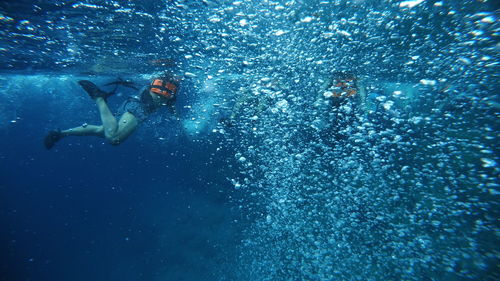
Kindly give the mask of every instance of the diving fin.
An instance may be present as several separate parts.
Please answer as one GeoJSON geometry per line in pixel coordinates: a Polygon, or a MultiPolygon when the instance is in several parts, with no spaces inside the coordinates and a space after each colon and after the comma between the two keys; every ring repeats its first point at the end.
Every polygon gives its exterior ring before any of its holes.
{"type": "Polygon", "coordinates": [[[106,99],[115,93],[114,91],[110,92],[105,92],[98,88],[95,84],[90,81],[86,80],[81,80],[77,82],[80,84],[79,85],[85,90],[92,99],[95,99],[99,97],[106,99]]]}
{"type": "Polygon", "coordinates": [[[57,142],[63,137],[61,131],[57,130],[52,130],[54,131],[50,131],[46,136],[44,140],[44,145],[47,150],[50,150],[55,144],[57,142]]]}
{"type": "Polygon", "coordinates": [[[134,85],[136,84],[132,81],[123,80],[122,78],[118,78],[117,80],[109,83],[105,84],[105,86],[116,85],[116,86],[121,85],[125,87],[131,88],[136,90],[140,90],[134,85]]]}

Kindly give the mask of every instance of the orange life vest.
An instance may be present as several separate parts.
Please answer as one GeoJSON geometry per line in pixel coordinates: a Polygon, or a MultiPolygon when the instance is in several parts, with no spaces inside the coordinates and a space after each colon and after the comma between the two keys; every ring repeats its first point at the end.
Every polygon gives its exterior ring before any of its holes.
{"type": "Polygon", "coordinates": [[[150,89],[150,91],[154,93],[165,97],[171,99],[175,97],[177,93],[178,89],[178,88],[177,84],[173,84],[176,82],[171,81],[167,81],[160,79],[154,79],[151,84],[150,89]]]}
{"type": "Polygon", "coordinates": [[[340,88],[340,92],[334,91],[332,91],[332,96],[335,97],[343,98],[350,97],[356,94],[357,92],[357,88],[355,84],[355,79],[353,78],[347,78],[349,79],[336,80],[337,84],[335,86],[338,88],[340,88]]]}

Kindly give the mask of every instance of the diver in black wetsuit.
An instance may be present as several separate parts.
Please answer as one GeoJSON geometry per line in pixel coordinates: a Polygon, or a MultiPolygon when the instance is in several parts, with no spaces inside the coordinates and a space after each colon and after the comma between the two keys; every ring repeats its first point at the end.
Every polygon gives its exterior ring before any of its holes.
{"type": "MultiPolygon", "coordinates": [[[[58,130],[50,131],[44,140],[44,144],[47,149],[51,149],[61,138],[68,136],[96,136],[104,138],[112,145],[118,145],[131,135],[140,123],[147,119],[149,115],[156,111],[161,107],[165,105],[170,107],[175,114],[174,105],[179,87],[180,80],[169,73],[162,77],[153,79],[151,85],[143,87],[140,91],[139,97],[133,97],[124,102],[121,107],[124,112],[118,121],[111,112],[107,104],[107,98],[116,92],[104,92],[91,82],[87,80],[82,80],[78,82],[81,86],[97,104],[100,115],[102,121],[102,125],[85,125],[61,131],[58,130]]],[[[121,85],[136,89],[131,82],[120,80],[109,84],[121,85]]]]}

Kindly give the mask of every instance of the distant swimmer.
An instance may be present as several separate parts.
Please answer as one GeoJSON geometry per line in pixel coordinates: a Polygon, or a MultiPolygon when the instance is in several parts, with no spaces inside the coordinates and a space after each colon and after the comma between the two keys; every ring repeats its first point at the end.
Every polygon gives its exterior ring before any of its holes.
{"type": "Polygon", "coordinates": [[[364,98],[365,94],[364,86],[359,85],[359,80],[355,74],[348,72],[334,72],[330,78],[325,81],[321,88],[321,95],[325,98],[331,98],[334,105],[338,105],[346,101],[355,99],[364,98]]]}
{"type": "MultiPolygon", "coordinates": [[[[67,136],[95,136],[105,138],[111,145],[119,145],[133,133],[139,124],[147,119],[149,115],[155,112],[163,106],[168,106],[173,113],[175,113],[175,108],[174,106],[179,88],[180,79],[172,74],[168,73],[160,77],[153,79],[150,85],[143,87],[139,92],[138,97],[131,97],[122,104],[121,109],[124,112],[118,120],[114,117],[107,104],[107,98],[115,94],[116,88],[110,92],[106,92],[100,89],[93,83],[87,80],[82,80],[78,82],[79,84],[97,104],[102,124],[102,125],[85,125],[65,130],[54,130],[49,132],[44,140],[44,144],[47,149],[51,149],[58,141],[67,136]]],[[[131,88],[136,88],[132,82],[120,79],[105,85],[122,85],[131,88]]]]}
{"type": "Polygon", "coordinates": [[[315,129],[329,141],[334,145],[340,140],[348,138],[345,129],[351,126],[358,118],[366,113],[366,91],[362,81],[359,77],[351,72],[343,71],[330,73],[320,88],[316,101],[312,104],[316,113],[315,118],[311,126],[315,129]]]}

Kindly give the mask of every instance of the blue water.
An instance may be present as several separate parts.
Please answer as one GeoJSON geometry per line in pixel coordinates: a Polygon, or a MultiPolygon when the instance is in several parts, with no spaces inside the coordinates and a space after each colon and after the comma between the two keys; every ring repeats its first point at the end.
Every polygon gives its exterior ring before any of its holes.
{"type": "MultiPolygon", "coordinates": [[[[76,111],[64,109],[64,101],[46,96],[32,99],[16,112],[22,118],[11,124],[2,132],[2,209],[2,255],[1,280],[156,280],[161,277],[172,280],[195,280],[202,276],[214,278],[215,270],[209,269],[231,256],[231,246],[239,240],[238,227],[232,224],[233,219],[240,216],[229,202],[231,189],[224,175],[233,173],[214,160],[215,149],[211,146],[189,142],[181,138],[169,141],[168,147],[157,140],[147,140],[148,136],[130,139],[117,149],[98,139],[64,139],[55,151],[46,151],[40,142],[51,122],[50,112],[40,109],[54,101],[58,110],[72,119],[70,112],[89,112],[90,120],[96,120],[97,112],[91,102],[83,102],[76,111]]],[[[216,153],[223,156],[229,152],[225,149],[216,153]]],[[[83,116],[77,113],[75,119],[83,116]]]]}
{"type": "MultiPolygon", "coordinates": [[[[0,2],[0,252],[0,281],[133,280],[499,280],[499,242],[498,93],[498,5],[493,1],[374,1],[370,0],[290,1],[32,1],[0,2]],[[184,78],[176,105],[179,121],[165,109],[154,115],[121,145],[113,147],[97,137],[69,137],[59,141],[51,151],[44,148],[43,139],[49,130],[101,123],[95,104],[78,85],[77,80],[88,79],[107,90],[103,85],[120,77],[134,81],[140,87],[165,70],[173,72],[184,78]],[[359,87],[356,97],[337,103],[321,85],[339,70],[356,74],[359,87]]],[[[136,91],[120,86],[117,95],[108,99],[113,112],[136,91]]]]}

